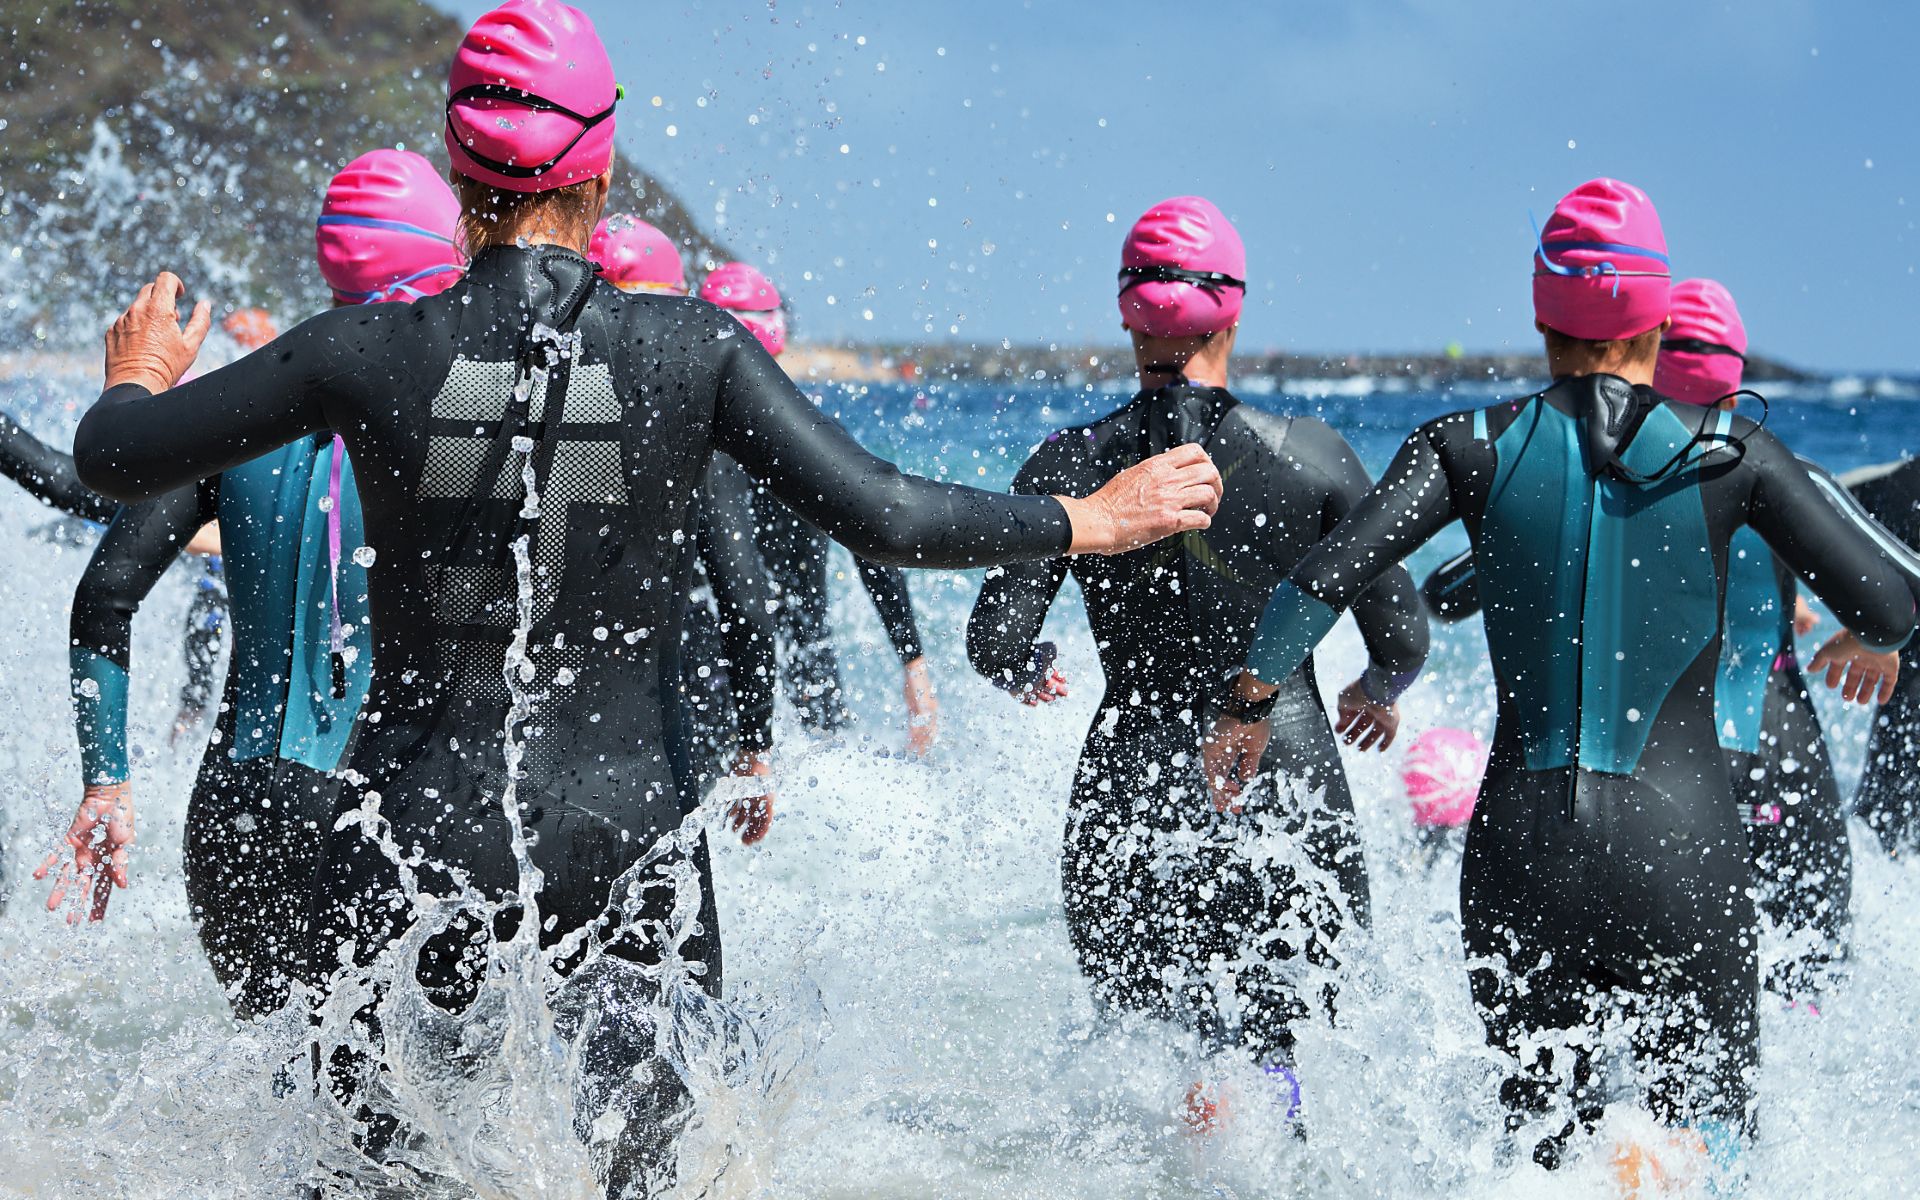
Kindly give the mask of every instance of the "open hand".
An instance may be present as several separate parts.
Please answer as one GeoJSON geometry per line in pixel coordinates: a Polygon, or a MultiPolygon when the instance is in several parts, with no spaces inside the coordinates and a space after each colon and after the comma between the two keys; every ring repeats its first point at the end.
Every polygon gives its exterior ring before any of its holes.
{"type": "Polygon", "coordinates": [[[1850,630],[1842,630],[1823,645],[1808,667],[1808,673],[1816,673],[1825,668],[1827,686],[1831,689],[1842,689],[1843,700],[1864,705],[1886,702],[1892,695],[1899,673],[1899,656],[1897,651],[1874,651],[1862,645],[1850,630]]]}
{"type": "Polygon", "coordinates": [[[767,836],[771,826],[775,793],[771,784],[772,768],[769,758],[765,754],[747,753],[741,755],[731,774],[732,779],[743,780],[767,779],[767,784],[754,793],[735,800],[729,807],[728,820],[734,830],[739,833],[743,845],[755,845],[767,836]]]}
{"type": "Polygon", "coordinates": [[[81,908],[85,905],[90,922],[104,919],[114,887],[128,887],[129,848],[135,841],[134,811],[129,784],[123,783],[89,786],[64,840],[72,855],[62,862],[63,851],[54,850],[33,874],[33,879],[44,880],[58,863],[59,870],[46,907],[56,913],[71,900],[75,903],[68,915],[69,925],[81,921],[81,908]]]}
{"type": "Polygon", "coordinates": [[[1229,716],[1218,716],[1203,746],[1203,767],[1215,812],[1242,812],[1241,795],[1257,775],[1269,739],[1270,725],[1269,721],[1243,722],[1229,716]]]}
{"type": "Polygon", "coordinates": [[[1196,444],[1185,444],[1124,469],[1086,499],[1055,496],[1068,512],[1072,535],[1069,553],[1120,554],[1182,532],[1209,528],[1223,491],[1221,476],[1204,449],[1196,444]]]}
{"type": "Polygon", "coordinates": [[[211,304],[203,299],[195,304],[183,330],[176,305],[185,291],[183,282],[171,272],[162,271],[153,282],[142,287],[133,302],[114,323],[106,335],[105,382],[108,388],[127,383],[138,384],[154,394],[174,386],[191,366],[211,326],[211,304]]]}
{"type": "Polygon", "coordinates": [[[1383,705],[1371,699],[1366,692],[1361,680],[1357,679],[1339,693],[1337,705],[1338,716],[1336,728],[1345,742],[1361,751],[1374,750],[1385,751],[1393,744],[1400,721],[1397,705],[1383,705]]]}

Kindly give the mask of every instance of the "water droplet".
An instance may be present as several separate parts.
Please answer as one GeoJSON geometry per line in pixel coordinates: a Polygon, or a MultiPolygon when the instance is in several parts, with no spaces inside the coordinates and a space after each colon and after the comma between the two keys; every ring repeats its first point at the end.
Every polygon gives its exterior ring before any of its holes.
{"type": "Polygon", "coordinates": [[[375,563],[377,555],[374,548],[364,545],[355,549],[352,554],[352,561],[357,565],[363,568],[369,568],[375,563]]]}

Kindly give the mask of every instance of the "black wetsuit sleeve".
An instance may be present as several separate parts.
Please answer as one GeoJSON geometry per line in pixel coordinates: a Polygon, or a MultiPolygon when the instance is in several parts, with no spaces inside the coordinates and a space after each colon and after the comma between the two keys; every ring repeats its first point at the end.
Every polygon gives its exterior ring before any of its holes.
{"type": "Polygon", "coordinates": [[[1907,578],[1896,566],[1873,531],[1878,527],[1855,507],[1840,502],[1846,491],[1835,483],[1823,488],[1800,462],[1768,432],[1752,426],[1745,436],[1744,462],[1755,473],[1749,497],[1747,519],[1772,549],[1862,643],[1873,649],[1896,649],[1909,641],[1915,626],[1916,598],[1907,578]]]}
{"type": "Polygon", "coordinates": [[[1276,591],[1263,615],[1246,665],[1263,682],[1278,683],[1300,666],[1339,617],[1410,554],[1459,516],[1446,456],[1450,432],[1464,426],[1457,415],[1428,423],[1407,439],[1382,478],[1298,564],[1276,591]]]}
{"type": "Polygon", "coordinates": [[[1868,534],[1887,559],[1905,578],[1916,602],[1920,604],[1920,552],[1908,544],[1870,512],[1853,492],[1821,466],[1806,459],[1799,459],[1818,489],[1857,526],[1868,534]]]}
{"type": "Polygon", "coordinates": [[[364,305],[323,312],[232,364],[154,395],[139,385],[123,384],[107,389],[82,420],[75,436],[74,458],[81,481],[109,497],[131,504],[208,477],[322,429],[334,428],[352,440],[359,412],[330,412],[328,405],[344,403],[350,394],[398,396],[407,387],[428,390],[437,385],[407,373],[430,365],[418,334],[409,337],[407,323],[420,318],[415,305],[364,305]]]}
{"type": "Polygon", "coordinates": [[[771,749],[775,681],[777,677],[772,587],[755,542],[750,482],[737,465],[717,457],[711,463],[703,493],[705,502],[699,534],[699,547],[719,611],[722,650],[728,659],[727,675],[737,718],[740,750],[759,754],[771,749]]]}
{"type": "Polygon", "coordinates": [[[74,516],[104,524],[112,519],[117,505],[82,485],[76,472],[72,457],[53,448],[32,435],[8,414],[0,413],[0,471],[43,502],[74,516]]]}
{"type": "Polygon", "coordinates": [[[1444,623],[1456,623],[1476,614],[1481,610],[1473,551],[1469,548],[1435,569],[1421,585],[1422,597],[1430,614],[1444,623]]]}
{"type": "MultiPolygon", "coordinates": [[[[1060,555],[1043,560],[1013,563],[989,570],[968,620],[966,643],[969,660],[975,671],[999,687],[1019,696],[1035,686],[1051,671],[1057,653],[1052,643],[1037,642],[1050,607],[1068,572],[1068,560],[1060,555]]],[[[1051,452],[1051,444],[1027,462],[1012,484],[1016,493],[1027,494],[1051,492],[1055,487],[1071,486],[1043,464],[1043,457],[1051,452]]]]}
{"type": "Polygon", "coordinates": [[[1065,508],[1050,497],[1010,496],[909,476],[861,447],[840,425],[805,398],[753,338],[726,338],[714,431],[716,444],[803,516],[859,556],[899,566],[963,568],[1050,557],[1065,552],[1071,539],[1065,508]]]}
{"type": "Polygon", "coordinates": [[[70,663],[74,684],[76,722],[87,783],[125,781],[128,771],[125,737],[132,618],[141,604],[199,527],[215,515],[211,484],[181,489],[120,510],[102,538],[76,587],[70,619],[70,663]]]}
{"type": "Polygon", "coordinates": [[[904,667],[924,654],[904,573],[899,567],[879,564],[856,555],[854,559],[856,568],[900,662],[904,667]]]}
{"type": "MultiPolygon", "coordinates": [[[[1369,654],[1369,664],[1362,678],[1364,690],[1378,703],[1391,703],[1417,679],[1429,652],[1431,635],[1426,613],[1412,579],[1403,566],[1393,565],[1355,600],[1351,610],[1369,654]]],[[[1321,537],[1331,534],[1370,490],[1372,481],[1345,439],[1320,420],[1303,419],[1294,421],[1288,444],[1295,457],[1319,472],[1327,485],[1321,537]]]]}

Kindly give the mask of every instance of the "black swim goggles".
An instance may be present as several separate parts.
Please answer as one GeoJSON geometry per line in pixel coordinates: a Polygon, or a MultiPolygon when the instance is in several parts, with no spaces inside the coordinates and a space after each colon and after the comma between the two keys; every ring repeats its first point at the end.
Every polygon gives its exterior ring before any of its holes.
{"type": "Polygon", "coordinates": [[[612,116],[620,99],[624,98],[624,88],[616,85],[614,100],[600,113],[589,115],[579,113],[556,102],[509,85],[484,83],[470,86],[450,95],[446,104],[446,120],[448,133],[466,155],[483,168],[509,178],[523,179],[536,177],[550,170],[571,152],[589,131],[612,116]],[[453,126],[453,109],[457,103],[485,99],[506,101],[532,111],[558,113],[580,123],[581,129],[560,151],[542,163],[531,165],[513,163],[487,157],[472,147],[453,126]]]}
{"type": "Polygon", "coordinates": [[[1687,353],[1691,354],[1732,356],[1744,363],[1748,360],[1744,354],[1728,346],[1696,338],[1675,338],[1663,340],[1659,348],[1664,352],[1687,353]]]}
{"type": "Polygon", "coordinates": [[[1150,282],[1177,282],[1190,284],[1215,293],[1226,287],[1237,288],[1244,292],[1247,286],[1245,281],[1222,272],[1198,271],[1163,265],[1122,267],[1118,274],[1121,294],[1138,285],[1150,282]]]}

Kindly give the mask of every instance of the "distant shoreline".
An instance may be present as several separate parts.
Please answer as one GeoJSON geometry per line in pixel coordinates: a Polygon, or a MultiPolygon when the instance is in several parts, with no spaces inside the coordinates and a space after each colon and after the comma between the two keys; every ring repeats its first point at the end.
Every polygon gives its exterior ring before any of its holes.
{"type": "MultiPolygon", "coordinates": [[[[801,382],[870,384],[1013,383],[1108,387],[1124,385],[1134,374],[1130,350],[1111,346],[989,346],[793,343],[782,357],[782,365],[801,382]]],[[[1270,352],[1236,355],[1234,373],[1249,391],[1289,390],[1289,383],[1373,380],[1390,390],[1436,390],[1458,385],[1481,387],[1546,378],[1542,357],[1516,354],[1323,354],[1270,352]]],[[[1832,385],[1850,393],[1909,395],[1920,389],[1920,378],[1882,372],[1814,372],[1758,357],[1749,357],[1748,384],[1832,385]]],[[[0,351],[0,378],[82,375],[99,370],[98,355],[77,350],[0,351]]]]}

